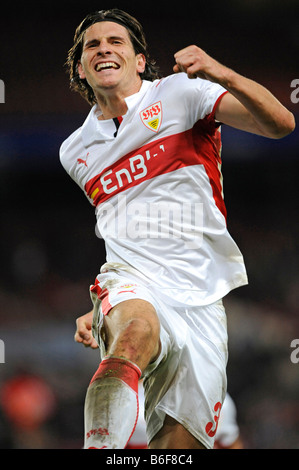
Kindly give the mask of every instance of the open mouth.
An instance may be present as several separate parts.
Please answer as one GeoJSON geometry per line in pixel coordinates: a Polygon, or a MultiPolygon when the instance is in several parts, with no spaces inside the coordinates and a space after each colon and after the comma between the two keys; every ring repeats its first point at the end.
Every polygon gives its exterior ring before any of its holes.
{"type": "Polygon", "coordinates": [[[103,70],[114,69],[119,69],[120,67],[119,65],[114,62],[107,62],[103,63],[100,63],[96,64],[95,69],[98,73],[99,72],[103,70]]]}

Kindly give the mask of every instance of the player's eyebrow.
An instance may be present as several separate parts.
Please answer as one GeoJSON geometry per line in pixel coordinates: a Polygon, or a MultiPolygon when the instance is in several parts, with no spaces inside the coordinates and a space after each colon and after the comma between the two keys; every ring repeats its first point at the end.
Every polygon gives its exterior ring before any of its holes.
{"type": "Polygon", "coordinates": [[[125,37],[121,36],[112,36],[108,38],[111,40],[118,40],[123,42],[125,41],[125,37]]]}
{"type": "Polygon", "coordinates": [[[86,47],[90,45],[97,44],[99,41],[95,39],[90,39],[92,40],[89,40],[84,43],[84,47],[86,47]]]}
{"type": "MultiPolygon", "coordinates": [[[[85,42],[83,47],[87,47],[91,45],[96,45],[100,44],[100,40],[98,39],[95,38],[88,40],[85,42]]],[[[108,39],[109,41],[118,40],[122,42],[125,42],[125,38],[122,36],[109,36],[108,39]]]]}

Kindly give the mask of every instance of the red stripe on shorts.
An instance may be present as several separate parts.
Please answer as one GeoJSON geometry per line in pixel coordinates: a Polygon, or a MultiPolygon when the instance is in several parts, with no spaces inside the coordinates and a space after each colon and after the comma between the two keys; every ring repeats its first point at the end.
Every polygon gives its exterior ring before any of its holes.
{"type": "Polygon", "coordinates": [[[90,288],[90,292],[95,292],[97,295],[99,300],[101,300],[101,304],[102,314],[107,315],[112,308],[112,306],[109,301],[109,292],[107,288],[103,289],[102,289],[98,280],[97,278],[94,285],[90,288]]]}

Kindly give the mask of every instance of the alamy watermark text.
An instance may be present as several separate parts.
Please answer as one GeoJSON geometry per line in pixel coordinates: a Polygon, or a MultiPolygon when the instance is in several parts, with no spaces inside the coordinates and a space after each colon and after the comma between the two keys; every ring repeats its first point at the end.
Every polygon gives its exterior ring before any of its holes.
{"type": "Polygon", "coordinates": [[[5,361],[5,350],[4,341],[0,339],[0,363],[4,363],[5,361]]]}
{"type": "Polygon", "coordinates": [[[0,79],[0,103],[5,103],[5,86],[4,81],[0,79]]]}
{"type": "Polygon", "coordinates": [[[203,236],[203,203],[197,203],[185,202],[181,204],[166,201],[152,202],[138,202],[134,201],[128,202],[125,195],[119,195],[117,199],[117,204],[113,204],[109,202],[105,202],[98,207],[97,212],[97,218],[96,233],[99,238],[136,239],[182,239],[187,249],[197,248],[201,245],[203,236]]]}
{"type": "Polygon", "coordinates": [[[297,104],[299,103],[299,79],[293,79],[290,86],[295,89],[291,92],[290,98],[292,103],[297,104]]]}
{"type": "Polygon", "coordinates": [[[294,349],[293,350],[291,353],[290,358],[292,363],[295,364],[299,363],[299,339],[293,339],[291,342],[290,347],[294,349]]]}

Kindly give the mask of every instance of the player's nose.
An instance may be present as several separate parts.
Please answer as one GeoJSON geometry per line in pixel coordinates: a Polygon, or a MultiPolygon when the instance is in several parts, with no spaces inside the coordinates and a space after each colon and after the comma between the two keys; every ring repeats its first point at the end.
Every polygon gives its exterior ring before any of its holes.
{"type": "Polygon", "coordinates": [[[98,55],[111,54],[111,48],[107,40],[102,40],[98,46],[97,51],[97,53],[98,55]]]}

